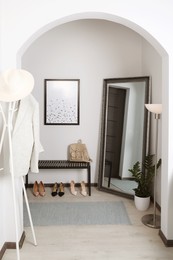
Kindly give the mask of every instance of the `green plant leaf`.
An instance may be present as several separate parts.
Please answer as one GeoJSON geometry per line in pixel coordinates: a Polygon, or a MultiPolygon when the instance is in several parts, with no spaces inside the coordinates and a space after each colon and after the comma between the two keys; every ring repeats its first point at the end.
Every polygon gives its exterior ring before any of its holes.
{"type": "MultiPolygon", "coordinates": [[[[147,155],[142,165],[144,170],[142,173],[140,162],[138,161],[134,164],[132,169],[128,169],[128,171],[132,173],[132,176],[137,183],[138,183],[138,187],[134,189],[136,197],[137,196],[142,197],[146,197],[151,196],[151,187],[152,181],[154,177],[155,171],[155,164],[153,164],[153,161],[154,155],[147,155]]],[[[157,170],[161,165],[161,159],[159,159],[159,160],[157,163],[157,170]]]]}

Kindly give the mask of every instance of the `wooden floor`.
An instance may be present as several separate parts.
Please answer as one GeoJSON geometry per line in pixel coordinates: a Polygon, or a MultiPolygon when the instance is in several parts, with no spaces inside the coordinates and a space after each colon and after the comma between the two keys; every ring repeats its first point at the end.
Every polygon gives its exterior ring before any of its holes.
{"type": "MultiPolygon", "coordinates": [[[[125,205],[132,224],[133,225],[121,225],[75,226],[58,226],[38,227],[34,227],[38,245],[34,247],[31,229],[29,228],[25,228],[26,238],[20,253],[21,260],[122,260],[137,260],[144,259],[157,260],[155,259],[166,260],[173,260],[173,248],[166,248],[158,235],[158,230],[146,227],[141,222],[141,217],[144,215],[152,212],[152,207],[146,212],[140,212],[135,209],[133,201],[113,195],[98,191],[96,188],[92,188],[92,196],[83,197],[79,191],[76,197],[70,194],[68,188],[66,188],[64,197],[51,197],[51,188],[46,188],[46,196],[43,198],[40,197],[36,198],[32,195],[31,190],[28,190],[28,197],[29,201],[46,201],[59,200],[68,202],[73,201],[123,201],[125,205]]],[[[2,260],[16,260],[16,250],[7,250],[2,260]]]]}

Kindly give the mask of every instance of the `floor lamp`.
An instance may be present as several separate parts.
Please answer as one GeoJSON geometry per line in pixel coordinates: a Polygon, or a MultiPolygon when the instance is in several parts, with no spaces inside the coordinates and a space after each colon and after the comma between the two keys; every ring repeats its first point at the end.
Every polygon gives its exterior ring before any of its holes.
{"type": "Polygon", "coordinates": [[[146,107],[148,111],[155,114],[156,125],[155,142],[155,163],[154,180],[154,210],[153,214],[149,214],[142,217],[142,221],[146,226],[157,229],[160,228],[160,216],[158,215],[156,215],[156,196],[157,178],[157,159],[158,141],[158,122],[160,118],[160,114],[162,113],[162,105],[160,104],[145,104],[146,107]]]}

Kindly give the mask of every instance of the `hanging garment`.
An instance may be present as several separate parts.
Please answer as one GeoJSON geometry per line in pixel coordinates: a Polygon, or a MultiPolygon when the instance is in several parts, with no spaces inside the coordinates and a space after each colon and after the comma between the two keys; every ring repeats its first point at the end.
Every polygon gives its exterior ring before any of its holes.
{"type": "MultiPolygon", "coordinates": [[[[40,142],[39,127],[39,104],[31,94],[20,101],[15,120],[14,121],[14,125],[12,131],[12,148],[13,156],[14,176],[23,176],[27,174],[29,170],[32,172],[38,173],[39,171],[38,167],[39,153],[43,151],[43,148],[40,142]]],[[[3,145],[3,148],[1,154],[1,165],[4,169],[0,173],[9,174],[9,148],[8,143],[7,132],[5,138],[3,145]]]]}

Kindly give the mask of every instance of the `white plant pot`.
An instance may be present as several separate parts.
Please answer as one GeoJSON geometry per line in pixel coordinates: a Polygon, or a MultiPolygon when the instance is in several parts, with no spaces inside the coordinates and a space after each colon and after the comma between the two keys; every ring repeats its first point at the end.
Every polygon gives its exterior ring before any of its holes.
{"type": "Polygon", "coordinates": [[[136,208],[141,211],[144,211],[148,209],[150,204],[150,197],[146,197],[146,198],[139,197],[135,195],[134,198],[136,208]]]}

